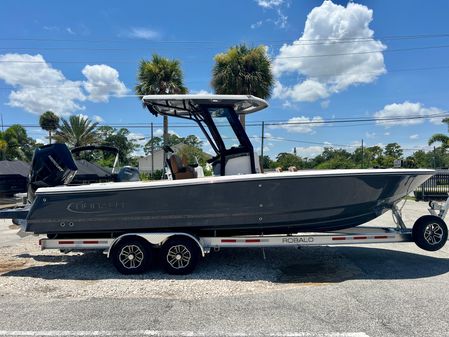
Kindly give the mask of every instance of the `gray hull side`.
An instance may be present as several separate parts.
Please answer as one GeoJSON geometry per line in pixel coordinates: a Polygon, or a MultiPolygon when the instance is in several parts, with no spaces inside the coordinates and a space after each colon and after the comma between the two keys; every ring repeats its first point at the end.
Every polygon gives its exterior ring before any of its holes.
{"type": "Polygon", "coordinates": [[[356,226],[375,218],[430,177],[430,175],[405,174],[303,177],[287,179],[274,179],[201,184],[186,186],[160,187],[128,190],[46,194],[38,195],[28,216],[27,231],[38,233],[88,233],[154,230],[215,231],[259,233],[278,233],[301,231],[322,231],[356,226]]]}

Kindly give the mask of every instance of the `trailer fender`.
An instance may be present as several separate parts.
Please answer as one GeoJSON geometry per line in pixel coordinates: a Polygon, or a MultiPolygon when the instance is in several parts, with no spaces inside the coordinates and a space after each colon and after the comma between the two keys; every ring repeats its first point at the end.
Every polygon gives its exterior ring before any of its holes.
{"type": "Polygon", "coordinates": [[[184,236],[189,238],[195,242],[198,246],[200,250],[203,257],[205,256],[206,252],[204,248],[201,244],[197,238],[192,235],[187,233],[177,232],[170,232],[168,233],[127,233],[120,236],[115,239],[107,251],[107,256],[109,259],[110,253],[116,244],[116,243],[123,239],[127,237],[133,236],[142,238],[149,243],[156,246],[162,246],[170,237],[177,236],[184,236]]]}

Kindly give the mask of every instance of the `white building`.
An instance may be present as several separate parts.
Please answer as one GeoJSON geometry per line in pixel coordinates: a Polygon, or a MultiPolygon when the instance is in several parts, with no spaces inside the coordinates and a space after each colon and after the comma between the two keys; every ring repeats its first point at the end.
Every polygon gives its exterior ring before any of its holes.
{"type": "MultiPolygon", "coordinates": [[[[139,158],[138,160],[138,164],[139,172],[146,173],[150,173],[159,170],[163,170],[164,166],[164,153],[163,149],[157,149],[159,150],[154,150],[153,153],[154,159],[152,160],[151,152],[149,155],[139,158]],[[152,167],[152,163],[154,163],[154,167],[152,167]]],[[[179,148],[183,146],[183,144],[180,144],[172,146],[172,148],[176,153],[179,148]]]]}

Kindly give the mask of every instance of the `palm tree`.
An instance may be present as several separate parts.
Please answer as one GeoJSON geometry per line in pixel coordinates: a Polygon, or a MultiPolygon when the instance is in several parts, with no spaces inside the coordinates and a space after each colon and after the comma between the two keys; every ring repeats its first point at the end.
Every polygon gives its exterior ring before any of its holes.
{"type": "Polygon", "coordinates": [[[62,122],[59,129],[56,133],[54,137],[57,142],[66,144],[69,146],[74,147],[90,145],[98,141],[98,137],[95,130],[98,124],[97,122],[92,122],[87,118],[83,116],[79,115],[70,116],[69,120],[62,119],[61,122],[62,122]]]}
{"type": "MultiPolygon", "coordinates": [[[[230,48],[226,53],[217,54],[214,59],[215,63],[213,71],[211,84],[217,94],[234,94],[253,95],[265,99],[269,98],[274,84],[270,61],[267,55],[265,46],[260,46],[252,48],[242,44],[230,48]]],[[[241,115],[240,120],[243,126],[245,126],[245,115],[241,115]]]]}
{"type": "MultiPolygon", "coordinates": [[[[184,94],[188,91],[183,82],[183,74],[178,60],[172,60],[153,54],[151,61],[141,60],[138,71],[138,83],[135,88],[136,95],[163,94],[184,94]]],[[[164,144],[166,144],[168,139],[168,120],[167,116],[164,116],[163,125],[164,144]]]]}
{"type": "MultiPolygon", "coordinates": [[[[446,151],[449,147],[449,136],[439,133],[437,134],[432,135],[428,142],[429,145],[439,142],[441,143],[441,147],[443,151],[446,151]]],[[[442,122],[447,124],[449,129],[449,118],[444,118],[442,121],[442,122]]]]}
{"type": "Polygon", "coordinates": [[[48,131],[49,135],[49,142],[51,145],[52,137],[52,132],[56,131],[58,129],[59,123],[59,117],[51,111],[45,111],[40,117],[39,121],[40,127],[44,130],[48,131]]]}

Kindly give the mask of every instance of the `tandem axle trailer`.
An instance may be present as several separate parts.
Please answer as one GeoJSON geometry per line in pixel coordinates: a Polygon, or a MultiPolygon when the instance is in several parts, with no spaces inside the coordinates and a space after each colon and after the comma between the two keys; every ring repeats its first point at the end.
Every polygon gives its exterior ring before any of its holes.
{"type": "Polygon", "coordinates": [[[397,228],[385,227],[356,227],[339,231],[322,233],[303,233],[280,235],[222,236],[197,237],[190,234],[181,232],[147,233],[127,233],[115,238],[40,239],[39,243],[42,249],[58,249],[63,252],[94,250],[101,250],[110,258],[117,270],[124,274],[136,274],[145,272],[153,264],[155,256],[159,257],[164,268],[169,274],[187,274],[193,271],[199,260],[212,250],[218,250],[222,248],[291,247],[315,246],[330,245],[328,246],[380,243],[415,242],[420,248],[430,251],[435,251],[443,247],[448,237],[448,230],[444,220],[448,210],[449,200],[442,204],[434,202],[429,203],[429,215],[422,216],[415,222],[412,229],[407,228],[397,207],[392,208],[393,216],[397,224],[397,228]],[[156,250],[161,251],[157,255],[156,250]]]}

